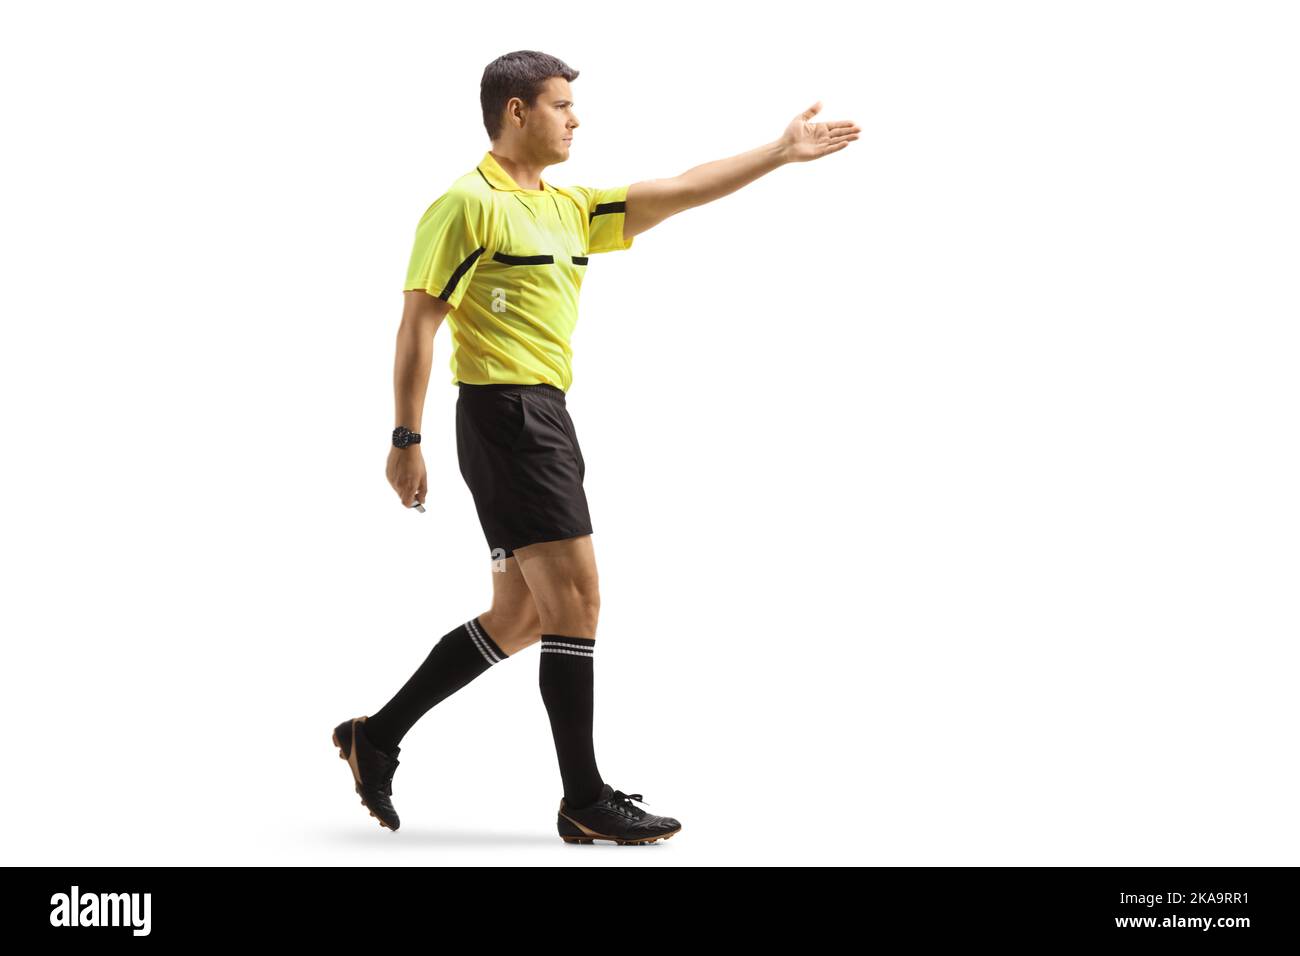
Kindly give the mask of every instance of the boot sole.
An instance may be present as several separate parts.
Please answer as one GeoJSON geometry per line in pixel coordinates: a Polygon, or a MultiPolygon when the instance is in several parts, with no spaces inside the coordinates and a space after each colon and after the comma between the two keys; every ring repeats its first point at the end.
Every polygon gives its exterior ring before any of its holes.
{"type": "Polygon", "coordinates": [[[629,840],[607,835],[597,834],[590,837],[562,836],[564,842],[572,844],[593,844],[595,840],[609,840],[621,845],[648,845],[660,839],[668,840],[681,830],[676,830],[664,835],[629,840]]]}
{"type": "Polygon", "coordinates": [[[560,815],[560,826],[578,830],[581,833],[567,834],[561,831],[560,836],[566,843],[591,844],[597,839],[611,841],[619,845],[634,845],[649,844],[661,839],[666,840],[680,832],[681,827],[668,833],[652,835],[640,838],[626,838],[599,833],[566,816],[560,815]]]}
{"type": "Polygon", "coordinates": [[[378,821],[381,827],[396,832],[396,828],[392,827],[375,813],[366,802],[362,791],[358,766],[355,761],[345,749],[338,736],[337,727],[332,734],[332,742],[338,749],[340,758],[347,762],[354,777],[354,789],[361,799],[362,806],[366,808],[370,815],[378,821]]]}

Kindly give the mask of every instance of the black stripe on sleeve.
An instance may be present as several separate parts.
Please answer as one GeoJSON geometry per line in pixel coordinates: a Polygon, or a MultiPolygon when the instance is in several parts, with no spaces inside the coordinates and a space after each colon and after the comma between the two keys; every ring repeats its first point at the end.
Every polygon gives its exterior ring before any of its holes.
{"type": "Polygon", "coordinates": [[[589,217],[589,222],[599,215],[625,212],[626,201],[599,203],[589,217]]]}
{"type": "Polygon", "coordinates": [[[465,259],[454,272],[447,285],[437,297],[442,300],[447,301],[462,277],[471,267],[480,255],[485,251],[485,247],[480,247],[465,259]]]}

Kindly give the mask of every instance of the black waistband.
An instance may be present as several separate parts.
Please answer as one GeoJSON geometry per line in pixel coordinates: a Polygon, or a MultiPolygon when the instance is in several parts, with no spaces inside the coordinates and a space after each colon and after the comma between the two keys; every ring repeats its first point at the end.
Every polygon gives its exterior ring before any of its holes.
{"type": "Polygon", "coordinates": [[[548,383],[531,383],[527,384],[513,383],[498,383],[480,384],[460,382],[458,386],[462,392],[472,392],[482,390],[507,390],[536,391],[543,394],[563,399],[566,393],[557,387],[548,383]]]}

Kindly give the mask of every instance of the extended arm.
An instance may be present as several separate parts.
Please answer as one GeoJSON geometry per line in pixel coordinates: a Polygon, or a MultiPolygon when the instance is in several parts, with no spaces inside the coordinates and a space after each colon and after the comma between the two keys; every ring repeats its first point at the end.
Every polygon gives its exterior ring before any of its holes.
{"type": "Polygon", "coordinates": [[[779,139],[737,155],[696,166],[676,177],[639,182],[630,186],[627,192],[623,236],[630,239],[677,213],[712,201],[735,191],[788,162],[803,162],[839,151],[858,138],[861,129],[852,121],[813,123],[808,121],[822,109],[820,101],[793,119],[779,139]]]}

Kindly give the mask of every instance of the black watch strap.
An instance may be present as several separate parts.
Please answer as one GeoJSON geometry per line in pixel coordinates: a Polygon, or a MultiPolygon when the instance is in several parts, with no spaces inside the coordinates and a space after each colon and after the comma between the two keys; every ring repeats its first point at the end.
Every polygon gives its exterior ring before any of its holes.
{"type": "Polygon", "coordinates": [[[419,433],[412,432],[404,426],[399,426],[392,432],[392,441],[394,446],[401,448],[420,443],[421,437],[419,433]]]}

